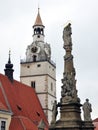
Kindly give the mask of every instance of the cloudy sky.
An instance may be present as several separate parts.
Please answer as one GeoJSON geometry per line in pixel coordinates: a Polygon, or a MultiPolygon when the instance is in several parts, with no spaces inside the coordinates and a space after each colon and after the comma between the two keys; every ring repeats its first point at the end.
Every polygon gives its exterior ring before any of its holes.
{"type": "Polygon", "coordinates": [[[43,23],[45,26],[45,41],[51,44],[52,54],[52,58],[56,63],[57,68],[56,72],[57,86],[57,94],[58,100],[59,102],[60,94],[61,80],[63,76],[63,57],[65,53],[63,47],[62,33],[63,31],[64,26],[70,21],[72,24],[72,33],[73,46],[74,64],[76,71],[77,87],[78,91],[78,95],[81,99],[81,103],[83,103],[87,97],[88,98],[89,98],[93,108],[92,117],[93,119],[97,117],[98,117],[98,61],[98,1],[96,0],[1,0],[0,3],[0,59],[0,73],[4,73],[5,62],[6,64],[8,60],[8,53],[10,48],[11,50],[11,58],[12,62],[14,65],[14,78],[18,80],[19,80],[20,70],[20,60],[21,58],[25,58],[25,53],[27,45],[31,44],[33,40],[32,36],[33,32],[32,27],[35,21],[38,9],[38,4],[40,8],[40,12],[43,23]]]}

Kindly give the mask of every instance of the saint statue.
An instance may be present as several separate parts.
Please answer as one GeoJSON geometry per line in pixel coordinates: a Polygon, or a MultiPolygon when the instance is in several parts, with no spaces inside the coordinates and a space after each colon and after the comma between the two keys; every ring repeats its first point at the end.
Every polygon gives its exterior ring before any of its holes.
{"type": "Polygon", "coordinates": [[[56,122],[56,118],[58,113],[57,108],[58,108],[56,99],[53,104],[52,113],[52,119],[51,124],[54,124],[56,122]]]}
{"type": "Polygon", "coordinates": [[[71,35],[72,33],[71,28],[71,24],[69,23],[64,29],[63,33],[63,37],[64,43],[65,46],[72,45],[71,35]]]}
{"type": "Polygon", "coordinates": [[[83,105],[84,118],[84,121],[91,121],[91,114],[92,110],[90,102],[89,104],[89,99],[86,99],[86,101],[83,105]]]}

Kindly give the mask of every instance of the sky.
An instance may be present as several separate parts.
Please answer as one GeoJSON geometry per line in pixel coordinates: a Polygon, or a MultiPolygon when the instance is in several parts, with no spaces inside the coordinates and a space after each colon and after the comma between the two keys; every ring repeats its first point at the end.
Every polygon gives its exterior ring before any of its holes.
{"type": "Polygon", "coordinates": [[[78,96],[81,100],[81,104],[85,103],[84,102],[87,97],[90,101],[93,110],[91,114],[92,115],[92,119],[94,119],[98,117],[98,101],[97,103],[98,97],[98,0],[16,0],[1,0],[0,3],[0,73],[4,74],[5,63],[6,64],[8,60],[8,58],[9,48],[11,51],[11,60],[14,65],[14,79],[15,79],[19,80],[20,70],[20,59],[21,59],[25,58],[25,54],[27,46],[31,44],[33,41],[32,34],[33,36],[33,31],[32,27],[34,24],[37,15],[38,9],[39,6],[40,8],[40,13],[43,23],[45,26],[45,42],[47,42],[51,45],[52,55],[52,59],[56,64],[57,96],[58,102],[60,99],[60,90],[62,85],[61,80],[63,78],[64,64],[63,56],[65,55],[65,52],[63,48],[63,41],[62,37],[63,33],[63,30],[66,24],[66,23],[71,22],[72,32],[72,37],[73,49],[72,53],[74,56],[74,66],[76,70],[76,78],[77,82],[76,86],[78,91],[78,96]]]}

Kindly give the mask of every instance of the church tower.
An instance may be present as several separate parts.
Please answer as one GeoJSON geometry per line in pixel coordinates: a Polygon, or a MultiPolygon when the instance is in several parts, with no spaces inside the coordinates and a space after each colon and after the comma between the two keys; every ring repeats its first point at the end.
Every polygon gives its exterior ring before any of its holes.
{"type": "Polygon", "coordinates": [[[52,110],[53,104],[56,99],[56,68],[55,64],[51,59],[51,51],[50,44],[44,42],[44,37],[45,37],[44,33],[44,29],[45,27],[42,22],[39,10],[38,8],[38,13],[34,24],[33,27],[33,42],[29,45],[27,46],[26,53],[26,58],[25,60],[21,60],[20,67],[20,80],[21,82],[30,86],[34,88],[38,96],[43,109],[48,119],[49,123],[51,122],[52,116],[52,110]]]}

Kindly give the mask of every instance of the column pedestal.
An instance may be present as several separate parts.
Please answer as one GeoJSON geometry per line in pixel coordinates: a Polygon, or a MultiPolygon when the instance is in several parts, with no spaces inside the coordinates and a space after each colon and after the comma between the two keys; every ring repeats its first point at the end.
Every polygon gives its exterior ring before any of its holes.
{"type": "Polygon", "coordinates": [[[55,122],[56,123],[51,124],[50,128],[48,129],[51,130],[94,130],[94,126],[91,121],[86,121],[86,122],[81,120],[81,112],[80,107],[83,106],[79,103],[64,103],[66,104],[61,104],[60,107],[60,119],[55,122]]]}

